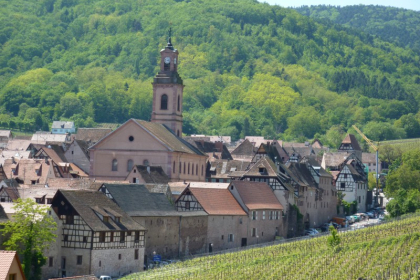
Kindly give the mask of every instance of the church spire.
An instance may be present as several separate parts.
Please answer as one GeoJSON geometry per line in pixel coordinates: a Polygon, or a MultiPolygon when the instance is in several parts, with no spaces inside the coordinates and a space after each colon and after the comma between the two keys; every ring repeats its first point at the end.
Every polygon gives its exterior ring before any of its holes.
{"type": "Polygon", "coordinates": [[[171,37],[172,29],[170,26],[169,30],[169,34],[168,38],[167,47],[168,48],[172,50],[174,49],[172,44],[171,41],[171,37]]]}

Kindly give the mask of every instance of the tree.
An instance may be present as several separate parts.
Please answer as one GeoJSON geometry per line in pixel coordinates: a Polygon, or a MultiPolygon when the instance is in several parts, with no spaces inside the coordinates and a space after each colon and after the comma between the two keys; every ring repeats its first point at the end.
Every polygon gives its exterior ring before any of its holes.
{"type": "Polygon", "coordinates": [[[29,280],[36,280],[41,278],[40,269],[46,262],[46,257],[43,256],[43,250],[49,247],[56,237],[54,233],[57,227],[56,223],[47,211],[48,207],[38,204],[29,198],[24,200],[19,198],[14,206],[15,212],[12,220],[4,224],[4,228],[0,230],[6,237],[6,241],[2,244],[8,250],[15,250],[18,254],[23,256],[22,264],[26,278],[29,280]]]}
{"type": "Polygon", "coordinates": [[[329,228],[329,230],[331,234],[328,238],[327,241],[328,246],[332,248],[334,251],[338,249],[341,242],[341,239],[339,235],[338,234],[337,230],[331,225],[329,228]]]}

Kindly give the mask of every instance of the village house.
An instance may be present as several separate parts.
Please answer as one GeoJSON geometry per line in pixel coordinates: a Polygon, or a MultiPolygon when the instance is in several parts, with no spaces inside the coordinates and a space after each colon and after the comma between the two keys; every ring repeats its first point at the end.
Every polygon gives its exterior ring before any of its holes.
{"type": "Polygon", "coordinates": [[[143,270],[145,243],[145,228],[137,223],[114,202],[101,192],[82,190],[77,191],[59,190],[54,197],[51,206],[58,219],[58,231],[57,242],[53,244],[47,254],[48,260],[43,272],[43,278],[49,278],[91,274],[98,275],[108,275],[115,277],[143,270]]]}
{"type": "Polygon", "coordinates": [[[206,182],[218,182],[222,183],[225,182],[229,183],[232,177],[237,177],[242,175],[246,170],[249,165],[249,161],[235,160],[228,160],[222,159],[220,160],[216,160],[208,163],[206,171],[206,182]]]}
{"type": "Polygon", "coordinates": [[[354,135],[348,134],[341,144],[337,153],[324,153],[321,166],[325,169],[329,169],[334,177],[334,184],[338,192],[342,192],[344,195],[344,200],[350,203],[357,202],[357,212],[365,212],[368,205],[372,204],[372,198],[368,191],[368,180],[364,165],[361,160],[362,158],[362,151],[354,135]]]}
{"type": "Polygon", "coordinates": [[[4,173],[7,179],[15,179],[19,184],[32,185],[41,184],[45,184],[48,178],[60,177],[59,171],[54,165],[51,159],[17,159],[14,158],[10,159],[6,159],[3,165],[4,173]]]}
{"type": "Polygon", "coordinates": [[[53,121],[51,132],[53,134],[65,134],[69,133],[71,134],[76,132],[76,128],[75,127],[74,122],[58,121],[53,121]]]}
{"type": "Polygon", "coordinates": [[[8,141],[12,138],[12,134],[10,130],[0,130],[0,149],[2,149],[6,148],[8,141]]]}
{"type": "Polygon", "coordinates": [[[191,183],[179,197],[175,203],[176,209],[181,213],[187,212],[204,211],[209,215],[205,217],[209,220],[205,240],[199,240],[202,244],[206,246],[206,252],[210,252],[234,248],[247,245],[248,218],[246,213],[233,196],[228,189],[229,183],[218,184],[208,183],[191,183]]]}
{"type": "Polygon", "coordinates": [[[163,258],[167,259],[179,257],[179,251],[180,214],[175,209],[165,194],[159,193],[151,193],[144,185],[138,184],[109,184],[105,183],[98,189],[112,200],[135,221],[148,230],[145,236],[145,264],[152,261],[154,254],[158,254],[163,258]]]}
{"type": "MultiPolygon", "coordinates": [[[[369,173],[375,173],[375,175],[377,171],[376,168],[376,154],[374,153],[364,153],[363,151],[362,156],[362,162],[368,169],[369,173]]],[[[378,159],[378,173],[379,175],[382,171],[382,163],[380,159],[378,159]]]]}
{"type": "Polygon", "coordinates": [[[89,145],[87,141],[79,140],[74,139],[67,148],[64,154],[65,157],[69,163],[73,163],[81,169],[82,169],[84,173],[89,174],[90,168],[90,163],[89,150],[88,152],[89,145]]]}
{"type": "Polygon", "coordinates": [[[283,225],[282,221],[283,211],[283,207],[280,203],[267,183],[263,182],[233,181],[229,185],[228,189],[248,215],[248,234],[246,239],[242,237],[241,242],[241,246],[251,245],[261,243],[273,241],[276,236],[280,236],[280,232],[283,232],[283,225]]]}

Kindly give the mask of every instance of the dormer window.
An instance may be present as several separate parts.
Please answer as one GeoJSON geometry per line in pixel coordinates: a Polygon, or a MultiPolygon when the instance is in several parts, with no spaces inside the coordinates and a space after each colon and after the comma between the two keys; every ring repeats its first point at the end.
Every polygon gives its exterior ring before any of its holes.
{"type": "Polygon", "coordinates": [[[115,217],[115,222],[121,223],[120,222],[120,217],[115,217]]]}
{"type": "Polygon", "coordinates": [[[105,216],[103,216],[103,222],[108,223],[109,221],[109,217],[105,216]]]}
{"type": "Polygon", "coordinates": [[[262,167],[259,167],[259,173],[262,175],[267,174],[267,172],[266,168],[262,167]]]}

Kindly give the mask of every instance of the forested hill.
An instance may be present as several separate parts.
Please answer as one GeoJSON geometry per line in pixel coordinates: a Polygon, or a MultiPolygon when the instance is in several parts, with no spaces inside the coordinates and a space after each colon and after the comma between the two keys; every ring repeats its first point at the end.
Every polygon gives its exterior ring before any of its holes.
{"type": "Polygon", "coordinates": [[[123,122],[132,117],[148,120],[151,112],[152,78],[158,70],[159,52],[166,43],[168,28],[173,28],[172,44],[180,51],[179,71],[185,83],[184,106],[184,132],[231,135],[234,139],[247,135],[261,135],[286,139],[320,138],[326,144],[335,146],[352,124],[357,124],[372,140],[380,140],[419,136],[420,71],[418,54],[410,49],[404,49],[351,29],[328,23],[319,23],[292,10],[248,0],[213,1],[195,0],[184,1],[158,0],[63,0],[15,1],[0,0],[0,74],[0,126],[34,129],[44,129],[53,119],[73,119],[78,126],[89,126],[96,122],[123,122]]]}
{"type": "Polygon", "coordinates": [[[311,18],[324,19],[328,19],[335,23],[359,29],[369,34],[375,35],[384,40],[392,42],[403,47],[409,47],[420,51],[420,12],[406,9],[373,5],[359,5],[339,7],[327,5],[319,5],[317,6],[303,6],[295,9],[300,13],[311,18]]]}

